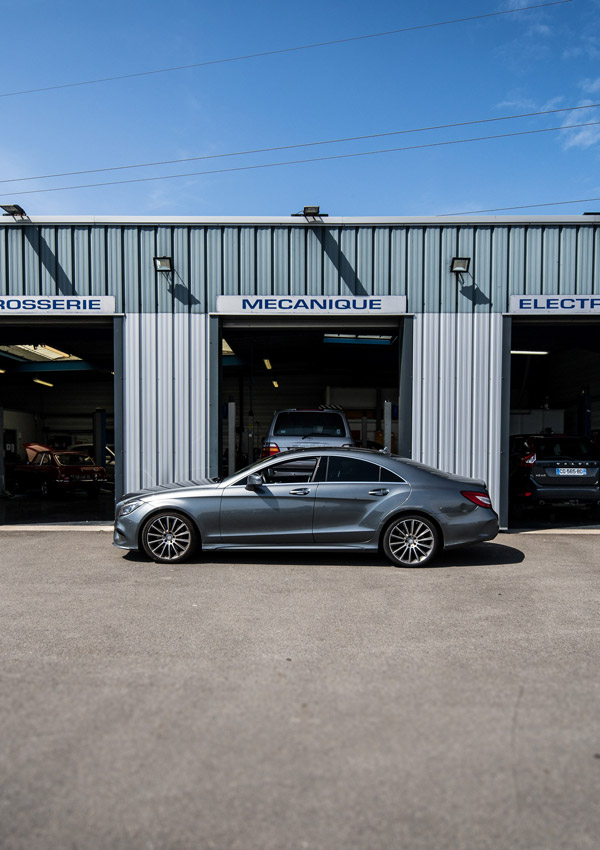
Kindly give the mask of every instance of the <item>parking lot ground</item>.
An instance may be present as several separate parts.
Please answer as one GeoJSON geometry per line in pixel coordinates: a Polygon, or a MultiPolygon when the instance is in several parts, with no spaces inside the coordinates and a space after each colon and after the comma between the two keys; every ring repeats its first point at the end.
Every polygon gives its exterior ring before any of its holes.
{"type": "Polygon", "coordinates": [[[446,554],[430,569],[399,569],[376,557],[323,554],[210,554],[187,565],[159,565],[113,548],[107,529],[69,531],[0,531],[2,639],[0,710],[3,740],[0,752],[0,847],[4,850],[205,850],[303,850],[486,850],[597,850],[599,830],[600,730],[598,660],[599,557],[597,532],[504,534],[492,542],[446,554]]]}

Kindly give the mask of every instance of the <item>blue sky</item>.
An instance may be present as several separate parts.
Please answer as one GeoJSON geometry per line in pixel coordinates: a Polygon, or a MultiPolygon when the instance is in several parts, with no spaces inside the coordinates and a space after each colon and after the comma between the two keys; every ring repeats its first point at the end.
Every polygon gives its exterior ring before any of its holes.
{"type": "MultiPolygon", "coordinates": [[[[1,97],[0,180],[295,145],[600,103],[600,0],[573,0],[537,9],[249,59],[75,87],[1,97]]],[[[302,148],[133,169],[0,184],[0,201],[20,203],[29,214],[192,215],[287,215],[310,203],[335,216],[439,215],[600,197],[600,125],[492,140],[146,182],[27,194],[32,190],[259,165],[542,129],[600,120],[600,108],[302,148]]],[[[170,0],[105,0],[100,4],[69,0],[31,0],[21,4],[0,0],[3,36],[0,94],[231,58],[531,6],[536,0],[424,0],[418,3],[381,0],[307,0],[303,4],[268,0],[170,0]]],[[[600,201],[523,209],[521,214],[576,214],[600,208],[600,201]]]]}

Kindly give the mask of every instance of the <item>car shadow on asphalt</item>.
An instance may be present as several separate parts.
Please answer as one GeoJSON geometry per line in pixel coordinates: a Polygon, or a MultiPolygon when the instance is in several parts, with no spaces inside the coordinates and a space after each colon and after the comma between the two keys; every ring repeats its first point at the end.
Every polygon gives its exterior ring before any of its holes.
{"type": "MultiPolygon", "coordinates": [[[[221,550],[197,555],[184,563],[172,565],[181,567],[211,565],[235,566],[248,565],[280,566],[339,567],[348,567],[404,569],[412,570],[412,567],[400,568],[394,566],[382,555],[352,552],[313,551],[309,552],[238,550],[221,550]]],[[[431,570],[453,567],[483,567],[521,563],[525,557],[523,552],[514,546],[493,542],[485,542],[441,553],[435,561],[424,569],[431,570]]],[[[122,558],[127,562],[153,565],[152,560],[141,551],[129,551],[122,558]]],[[[170,565],[156,564],[161,567],[170,565]]]]}

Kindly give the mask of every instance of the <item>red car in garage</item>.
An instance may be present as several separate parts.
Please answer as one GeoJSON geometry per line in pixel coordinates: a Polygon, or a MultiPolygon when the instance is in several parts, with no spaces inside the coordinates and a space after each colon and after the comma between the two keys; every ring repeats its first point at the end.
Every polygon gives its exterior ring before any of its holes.
{"type": "Polygon", "coordinates": [[[63,492],[82,490],[93,496],[98,495],[102,483],[106,481],[106,473],[104,468],[96,465],[95,461],[84,452],[66,451],[57,450],[41,444],[31,443],[25,444],[28,460],[25,464],[6,465],[6,487],[11,493],[28,492],[38,492],[44,496],[57,495],[63,492]]]}

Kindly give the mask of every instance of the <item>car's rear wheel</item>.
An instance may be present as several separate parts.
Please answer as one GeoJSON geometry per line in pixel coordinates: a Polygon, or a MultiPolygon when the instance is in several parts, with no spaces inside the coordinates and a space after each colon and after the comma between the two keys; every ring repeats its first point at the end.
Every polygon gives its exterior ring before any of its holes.
{"type": "Polygon", "coordinates": [[[40,493],[43,498],[47,498],[51,496],[53,491],[49,481],[45,480],[40,483],[40,493]]]}
{"type": "Polygon", "coordinates": [[[434,558],[438,551],[440,543],[439,534],[433,522],[425,517],[418,515],[404,515],[394,520],[385,531],[383,542],[384,552],[391,562],[398,566],[409,567],[420,567],[428,565],[434,558]]]}
{"type": "Polygon", "coordinates": [[[142,545],[147,555],[158,563],[175,563],[183,561],[191,556],[197,547],[198,539],[198,534],[191,520],[183,514],[173,511],[165,511],[150,518],[144,526],[142,533],[142,545]]]}

